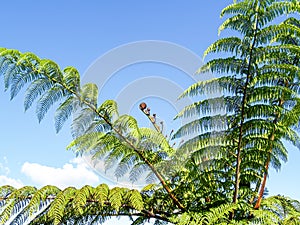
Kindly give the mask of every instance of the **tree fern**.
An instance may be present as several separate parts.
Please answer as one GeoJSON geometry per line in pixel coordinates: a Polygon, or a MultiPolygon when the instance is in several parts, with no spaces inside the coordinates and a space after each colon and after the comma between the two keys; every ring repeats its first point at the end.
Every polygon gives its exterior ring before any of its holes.
{"type": "Polygon", "coordinates": [[[234,37],[221,38],[206,49],[204,55],[225,53],[224,58],[211,58],[196,72],[202,74],[209,71],[218,74],[216,78],[194,84],[181,94],[179,98],[200,96],[199,100],[183,109],[175,118],[188,118],[189,122],[172,134],[174,139],[185,140],[177,145],[170,145],[169,140],[156,125],[154,119],[143,111],[154,126],[154,129],[139,127],[136,119],[128,115],[119,115],[117,103],[111,99],[102,103],[98,102],[98,87],[94,84],[80,85],[80,75],[74,67],[61,68],[53,61],[46,59],[40,59],[32,53],[22,53],[16,50],[0,49],[0,73],[3,77],[5,89],[9,90],[13,99],[26,86],[24,105],[26,111],[36,102],[36,113],[40,122],[49,109],[57,106],[55,113],[55,126],[57,133],[72,114],[71,131],[74,139],[67,148],[78,154],[91,154],[93,160],[104,159],[106,168],[115,168],[115,174],[118,178],[128,173],[131,181],[135,181],[146,172],[145,179],[153,183],[145,187],[140,191],[117,187],[110,189],[105,183],[95,187],[85,186],[80,189],[70,187],[62,191],[53,186],[46,186],[38,190],[33,187],[24,187],[18,190],[8,186],[0,187],[0,223],[24,224],[94,224],[101,223],[112,217],[128,216],[136,224],[143,224],[151,218],[155,219],[155,224],[248,224],[299,224],[299,202],[280,196],[264,199],[263,195],[270,165],[278,170],[283,162],[287,161],[288,151],[284,145],[284,140],[300,148],[300,140],[298,135],[300,111],[299,86],[299,20],[290,17],[278,24],[274,23],[282,16],[300,12],[299,1],[249,0],[238,0],[222,10],[221,17],[227,16],[219,31],[230,29],[238,34],[234,37]]]}
{"type": "Polygon", "coordinates": [[[281,140],[285,138],[297,146],[298,138],[292,129],[299,119],[299,113],[292,121],[288,126],[287,121],[281,122],[290,115],[289,111],[298,112],[298,94],[297,89],[290,89],[298,86],[297,70],[299,70],[298,65],[286,62],[298,54],[294,43],[277,43],[285,37],[297,36],[297,30],[290,25],[284,27],[284,23],[276,25],[270,23],[283,14],[299,12],[299,4],[295,1],[237,1],[222,10],[221,16],[229,16],[218,30],[232,29],[240,34],[236,37],[222,38],[214,43],[205,51],[204,56],[213,53],[225,53],[230,57],[211,59],[196,72],[201,73],[211,71],[220,77],[204,82],[202,81],[193,85],[184,92],[181,97],[190,96],[194,97],[198,95],[205,99],[188,106],[180,113],[176,118],[198,116],[199,118],[183,126],[175,133],[174,138],[188,138],[179,148],[191,153],[192,158],[200,165],[210,161],[215,163],[207,165],[206,172],[211,171],[209,180],[217,175],[217,179],[228,181],[234,180],[233,191],[233,204],[243,195],[240,191],[240,182],[249,182],[249,190],[251,183],[259,183],[266,168],[264,161],[272,161],[272,165],[277,169],[281,167],[281,160],[286,161],[287,150],[281,144],[281,140]],[[216,173],[212,171],[222,171],[222,167],[218,167],[219,157],[224,158],[224,162],[229,169],[226,173],[226,177],[221,173],[216,173]],[[221,97],[216,98],[217,103],[204,96],[218,93],[221,97]],[[210,154],[206,154],[208,149],[216,149],[210,154]],[[218,116],[218,111],[223,113],[218,116]],[[232,170],[236,170],[234,176],[232,170]],[[212,164],[214,169],[210,170],[212,164]],[[215,122],[218,117],[219,121],[215,122]]]}

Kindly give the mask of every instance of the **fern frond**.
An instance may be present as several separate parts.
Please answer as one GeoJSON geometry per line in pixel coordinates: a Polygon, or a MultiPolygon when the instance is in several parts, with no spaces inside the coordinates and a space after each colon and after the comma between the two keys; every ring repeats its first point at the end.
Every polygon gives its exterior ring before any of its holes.
{"type": "Polygon", "coordinates": [[[53,87],[53,82],[52,82],[47,79],[42,78],[32,82],[27,89],[25,94],[24,105],[25,111],[29,109],[32,105],[35,100],[40,96],[47,91],[52,87],[53,87]]]}
{"type": "Polygon", "coordinates": [[[220,34],[223,30],[228,29],[238,31],[243,35],[248,35],[251,33],[253,33],[253,28],[252,24],[249,20],[247,15],[238,14],[234,16],[229,18],[223,22],[219,28],[218,33],[220,34]]]}
{"type": "Polygon", "coordinates": [[[243,60],[239,59],[234,56],[234,57],[223,58],[213,59],[208,62],[196,71],[196,73],[203,73],[210,72],[223,75],[224,74],[229,73],[236,74],[240,74],[242,73],[245,66],[243,60]]]}
{"type": "Polygon", "coordinates": [[[71,128],[71,132],[73,137],[76,138],[87,133],[90,130],[90,132],[97,132],[98,130],[88,129],[92,127],[99,118],[98,119],[97,115],[93,109],[86,107],[80,107],[76,112],[72,121],[71,128]]]}
{"type": "Polygon", "coordinates": [[[199,135],[188,140],[181,145],[178,150],[185,152],[192,152],[198,149],[199,149],[210,146],[223,145],[227,145],[225,144],[229,141],[224,137],[226,137],[225,133],[222,131],[220,132],[207,132],[203,134],[199,135]]]}
{"type": "Polygon", "coordinates": [[[97,186],[94,191],[94,198],[98,201],[101,206],[103,206],[105,202],[109,201],[108,200],[109,192],[109,188],[107,184],[101,184],[97,186]]]}
{"type": "Polygon", "coordinates": [[[116,168],[114,173],[117,178],[119,178],[123,176],[131,169],[133,165],[139,161],[139,159],[136,153],[134,151],[123,156],[119,162],[118,163],[117,168],[116,168]]]}
{"type": "MultiPolygon", "coordinates": [[[[75,152],[76,153],[82,154],[83,153],[87,153],[91,151],[98,146],[103,142],[107,141],[110,137],[110,136],[104,133],[100,132],[93,132],[91,133],[87,133],[83,135],[78,137],[71,142],[67,147],[68,150],[71,150],[75,152]]],[[[112,141],[111,138],[110,141],[112,141]]]]}
{"type": "Polygon", "coordinates": [[[48,186],[45,186],[35,192],[30,201],[30,202],[26,208],[29,212],[29,216],[38,211],[40,207],[40,204],[46,201],[49,196],[56,196],[61,190],[55,186],[50,185],[46,185],[48,186]]]}
{"type": "Polygon", "coordinates": [[[210,209],[210,211],[204,214],[201,220],[201,222],[205,224],[210,225],[217,223],[223,222],[229,222],[228,220],[228,216],[233,210],[237,209],[237,205],[233,204],[224,204],[219,206],[218,206],[215,208],[210,209]]]}
{"type": "Polygon", "coordinates": [[[119,130],[122,134],[131,139],[135,142],[137,142],[139,141],[141,136],[138,125],[136,119],[131,116],[127,115],[122,115],[113,123],[113,127],[114,127],[119,130]]]}
{"type": "Polygon", "coordinates": [[[42,73],[45,76],[50,80],[54,82],[62,82],[63,78],[63,75],[58,65],[54,62],[50,60],[46,59],[41,59],[43,60],[40,60],[39,68],[38,72],[42,73]]]}
{"type": "Polygon", "coordinates": [[[220,97],[211,98],[196,102],[186,107],[176,115],[175,119],[182,118],[188,118],[199,117],[218,114],[223,112],[224,114],[226,113],[230,115],[232,113],[237,111],[240,103],[242,99],[238,96],[222,96],[220,97]]]}
{"type": "Polygon", "coordinates": [[[8,197],[6,199],[6,204],[4,210],[1,212],[0,217],[0,223],[4,225],[7,221],[11,221],[15,219],[18,215],[27,206],[29,202],[28,198],[36,192],[36,188],[28,186],[26,186],[19,189],[17,189],[10,193],[8,197]]]}
{"type": "Polygon", "coordinates": [[[119,211],[122,205],[123,196],[124,196],[126,189],[124,188],[116,187],[110,190],[108,198],[110,203],[111,207],[117,211],[119,211]]]}
{"type": "Polygon", "coordinates": [[[85,186],[78,190],[77,191],[73,198],[72,203],[74,210],[74,211],[76,214],[76,216],[79,216],[83,214],[88,204],[88,200],[94,195],[95,191],[96,190],[92,187],[88,185],[85,185],[85,186]]]}
{"type": "MultiPolygon", "coordinates": [[[[138,162],[134,164],[130,171],[129,178],[129,180],[133,183],[137,181],[141,178],[141,176],[147,173],[147,172],[153,174],[153,173],[147,165],[143,162],[138,162]]],[[[161,173],[163,172],[162,170],[161,173]]]]}
{"type": "Polygon", "coordinates": [[[130,206],[136,210],[140,211],[143,210],[144,206],[144,204],[142,196],[139,191],[135,190],[130,190],[126,193],[125,198],[126,199],[130,200],[128,202],[130,206]]]}
{"type": "Polygon", "coordinates": [[[226,115],[222,115],[218,114],[220,115],[209,116],[203,117],[199,119],[195,120],[184,125],[177,131],[176,132],[172,138],[176,138],[183,137],[189,135],[193,135],[198,133],[198,134],[209,131],[218,130],[218,131],[226,129],[227,127],[228,116],[226,115]]]}
{"type": "Polygon", "coordinates": [[[251,1],[242,1],[240,2],[231,4],[226,7],[221,11],[220,16],[221,17],[225,16],[226,15],[230,14],[237,15],[235,14],[247,15],[249,13],[249,9],[253,9],[254,5],[255,4],[251,1]]]}
{"type": "Polygon", "coordinates": [[[69,187],[67,188],[58,194],[50,206],[48,213],[50,220],[52,220],[55,225],[61,224],[62,221],[63,223],[64,212],[68,209],[66,208],[68,204],[74,196],[77,191],[76,189],[72,187],[69,187]]]}
{"type": "Polygon", "coordinates": [[[66,94],[65,90],[58,86],[54,86],[45,93],[40,97],[37,103],[36,112],[39,123],[43,119],[45,115],[53,104],[57,102],[63,98],[66,94]]]}
{"type": "Polygon", "coordinates": [[[60,131],[66,121],[76,110],[79,106],[79,102],[78,101],[74,96],[70,96],[63,102],[62,102],[56,110],[54,118],[55,122],[55,128],[57,133],[60,131]]]}
{"type": "Polygon", "coordinates": [[[118,108],[117,103],[113,100],[107,100],[103,102],[97,110],[98,112],[111,122],[115,121],[113,120],[119,117],[118,108]]]}
{"type": "Polygon", "coordinates": [[[175,152],[173,148],[170,145],[167,139],[162,133],[152,129],[143,127],[139,129],[141,136],[141,142],[138,144],[140,145],[142,149],[155,152],[159,150],[164,152],[169,156],[173,155],[175,152]]]}
{"type": "Polygon", "coordinates": [[[207,95],[221,93],[223,94],[228,93],[236,94],[241,87],[243,83],[241,80],[233,77],[232,77],[227,76],[223,77],[211,79],[207,81],[201,81],[192,85],[177,98],[181,99],[188,96],[193,97],[197,95],[207,95]]]}
{"type": "Polygon", "coordinates": [[[203,59],[204,58],[210,53],[228,52],[232,52],[236,55],[238,55],[240,54],[242,50],[241,48],[242,44],[242,40],[240,38],[236,37],[230,37],[226,38],[223,38],[218,40],[208,47],[205,51],[203,55],[203,59]]]}
{"type": "Polygon", "coordinates": [[[98,96],[98,89],[97,85],[92,83],[87,83],[89,84],[85,84],[81,89],[81,96],[83,100],[88,102],[97,108],[98,96]]]}
{"type": "Polygon", "coordinates": [[[78,92],[80,88],[80,76],[78,70],[73,67],[65,67],[63,71],[63,83],[66,84],[67,87],[74,92],[78,92]]]}
{"type": "MultiPolygon", "coordinates": [[[[135,154],[131,147],[127,146],[126,144],[121,142],[118,140],[116,140],[113,144],[112,148],[107,152],[107,156],[105,158],[105,169],[107,170],[114,167],[115,165],[119,163],[119,160],[121,160],[128,155],[135,154]]],[[[133,159],[135,159],[134,157],[133,159]]]]}

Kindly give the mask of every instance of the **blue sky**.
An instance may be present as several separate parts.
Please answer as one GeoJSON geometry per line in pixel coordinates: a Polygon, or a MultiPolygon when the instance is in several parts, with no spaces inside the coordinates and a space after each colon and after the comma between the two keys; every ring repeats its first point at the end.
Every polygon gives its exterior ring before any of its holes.
{"type": "MultiPolygon", "coordinates": [[[[132,43],[148,40],[154,40],[172,43],[187,49],[200,56],[209,45],[218,38],[218,27],[222,22],[219,16],[220,10],[233,1],[227,0],[216,0],[206,1],[192,0],[187,2],[166,0],[142,1],[135,0],[125,1],[57,1],[39,1],[35,0],[21,1],[0,1],[1,12],[0,16],[1,24],[0,46],[17,49],[23,52],[31,51],[42,58],[49,58],[56,62],[63,68],[70,65],[76,67],[83,77],[101,56],[114,49],[132,43]]],[[[1,125],[0,142],[0,185],[11,184],[16,186],[29,185],[41,186],[50,183],[63,187],[72,185],[79,187],[87,183],[94,185],[108,181],[89,168],[82,159],[76,159],[73,153],[65,150],[71,139],[68,123],[59,134],[55,133],[53,118],[54,112],[50,110],[45,119],[39,124],[36,117],[34,107],[24,113],[22,92],[13,100],[9,101],[9,93],[4,93],[3,83],[1,80],[0,89],[0,121],[1,125]]],[[[112,76],[108,83],[102,90],[101,99],[121,97],[123,92],[131,84],[137,84],[138,80],[150,77],[156,77],[160,81],[164,77],[170,84],[173,80],[176,86],[185,89],[194,81],[176,68],[157,63],[138,63],[123,68],[112,76]]],[[[298,150],[290,148],[289,162],[284,165],[279,173],[272,171],[267,186],[271,194],[283,194],[300,200],[298,172],[300,168],[298,161],[300,154],[298,150]]],[[[178,125],[170,120],[176,115],[176,110],[171,104],[164,104],[163,100],[156,96],[156,101],[141,95],[140,100],[147,99],[155,111],[168,123],[169,129],[178,125]]],[[[134,102],[131,111],[142,124],[147,122],[143,116],[135,110],[138,103],[134,102]]]]}

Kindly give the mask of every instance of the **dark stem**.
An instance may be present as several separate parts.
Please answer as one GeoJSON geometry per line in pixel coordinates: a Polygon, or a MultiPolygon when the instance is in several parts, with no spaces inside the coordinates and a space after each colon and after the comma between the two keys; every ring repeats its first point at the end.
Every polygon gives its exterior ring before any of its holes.
{"type": "MultiPolygon", "coordinates": [[[[258,1],[256,1],[256,15],[254,23],[255,23],[255,28],[253,32],[253,40],[251,46],[250,44],[249,60],[248,64],[246,80],[244,86],[242,101],[241,114],[241,119],[239,129],[238,145],[237,150],[236,166],[235,177],[235,181],[233,199],[233,203],[236,204],[238,200],[240,177],[241,158],[242,146],[243,132],[243,128],[245,116],[246,103],[248,91],[248,85],[250,81],[251,75],[252,70],[251,69],[253,57],[253,50],[255,46],[257,37],[258,23],[258,10],[260,5],[258,1]]],[[[234,217],[234,211],[230,214],[229,218],[231,221],[234,217]]]]}

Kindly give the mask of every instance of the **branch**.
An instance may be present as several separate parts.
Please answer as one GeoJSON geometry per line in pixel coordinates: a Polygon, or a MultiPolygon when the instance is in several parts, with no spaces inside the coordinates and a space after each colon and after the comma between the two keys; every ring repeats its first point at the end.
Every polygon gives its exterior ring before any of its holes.
{"type": "MultiPolygon", "coordinates": [[[[143,162],[147,165],[148,165],[151,170],[159,180],[170,197],[178,208],[182,210],[185,208],[175,196],[163,177],[156,169],[146,157],[142,154],[143,150],[144,149],[140,149],[124,136],[120,130],[114,127],[112,123],[103,115],[97,110],[96,106],[89,102],[83,99],[79,93],[69,88],[65,83],[47,75],[43,74],[45,77],[54,83],[61,85],[65,90],[71,94],[73,94],[81,103],[86,105],[88,107],[93,111],[110,126],[112,130],[118,134],[124,142],[130,146],[138,155],[143,162]]],[[[30,69],[37,73],[41,73],[35,69],[35,67],[31,67],[30,69]]]]}

